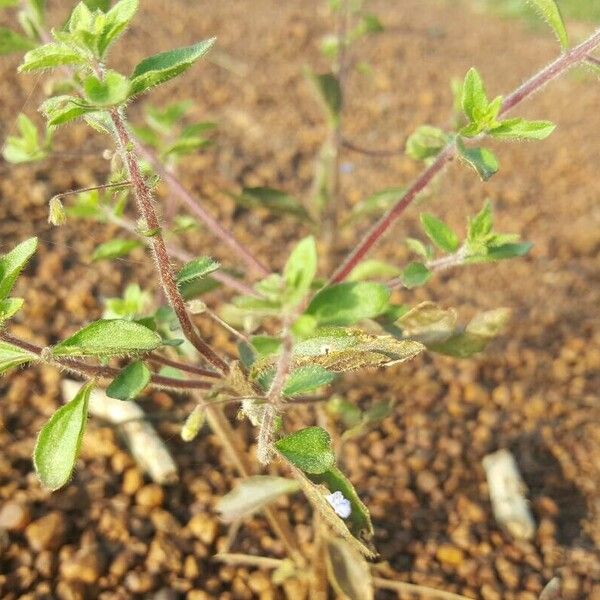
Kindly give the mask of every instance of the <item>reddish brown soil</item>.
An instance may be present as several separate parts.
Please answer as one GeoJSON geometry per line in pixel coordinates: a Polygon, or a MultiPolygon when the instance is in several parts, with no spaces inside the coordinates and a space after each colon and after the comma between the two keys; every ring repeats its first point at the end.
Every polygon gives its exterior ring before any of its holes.
{"type": "MultiPolygon", "coordinates": [[[[430,354],[407,366],[350,378],[340,387],[349,399],[368,404],[372,399],[395,398],[396,414],[359,442],[348,444],[342,461],[373,515],[378,549],[395,578],[487,600],[535,600],[550,577],[562,575],[564,600],[600,599],[600,379],[598,167],[600,119],[597,78],[576,73],[554,83],[519,111],[519,115],[556,120],[558,131],[545,143],[497,146],[502,171],[484,186],[467,169],[454,164],[438,184],[426,207],[460,229],[487,196],[494,202],[500,231],[517,231],[536,245],[527,259],[448,272],[421,291],[404,293],[406,303],[431,298],[458,308],[464,321],[477,309],[511,306],[515,314],[508,332],[479,357],[464,362],[430,354]],[[481,458],[499,447],[510,447],[519,461],[539,527],[532,543],[514,542],[493,522],[481,458]]],[[[59,403],[59,373],[46,367],[16,372],[0,382],[0,508],[10,502],[24,509],[16,531],[0,531],[0,598],[45,598],[264,599],[281,596],[260,570],[219,566],[209,558],[222,544],[226,531],[213,513],[214,500],[231,488],[235,475],[213,435],[206,434],[189,446],[178,441],[177,426],[189,402],[160,393],[148,400],[148,412],[162,417],[161,429],[181,468],[181,483],[162,490],[143,480],[111,429],[92,420],[86,437],[82,460],[72,484],[52,496],[41,490],[31,471],[30,457],[36,433],[59,403]],[[40,529],[53,530],[52,540],[40,541],[40,529]]],[[[320,2],[224,1],[210,3],[146,0],[139,19],[113,57],[118,66],[130,68],[142,55],[217,34],[220,49],[236,62],[237,74],[206,62],[183,80],[153,94],[153,103],[190,96],[196,103],[194,116],[220,123],[217,148],[185,162],[184,181],[272,267],[279,269],[286,255],[283,247],[306,232],[293,221],[237,210],[221,190],[222,182],[279,187],[300,195],[308,193],[313,158],[324,136],[324,124],[301,70],[305,64],[325,67],[316,47],[328,24],[320,2]]],[[[471,13],[462,3],[427,0],[373,1],[387,31],[355,48],[373,67],[373,76],[353,75],[349,83],[344,124],[347,137],[369,148],[400,147],[408,133],[421,123],[444,126],[450,118],[450,79],[476,63],[493,94],[507,92],[555,55],[557,48],[550,35],[530,35],[517,23],[471,13]]],[[[126,261],[91,265],[88,258],[96,243],[115,235],[115,229],[87,224],[48,229],[45,202],[55,193],[103,181],[108,165],[88,154],[102,149],[104,141],[76,125],[59,135],[63,155],[36,166],[0,167],[0,238],[3,251],[33,233],[40,235],[40,252],[18,286],[27,303],[13,330],[24,337],[47,344],[100,314],[102,297],[117,295],[128,281],[151,282],[151,263],[141,252],[126,261]]],[[[342,159],[352,168],[342,179],[344,198],[350,204],[383,187],[406,184],[420,167],[402,155],[383,160],[347,152],[342,159]]],[[[31,114],[40,95],[37,77],[15,77],[16,59],[0,62],[2,135],[11,131],[15,115],[23,106],[31,114]]],[[[282,556],[283,550],[260,517],[245,525],[235,551],[282,556]]],[[[417,234],[418,208],[413,207],[375,254],[401,264],[409,257],[399,238],[417,234]]],[[[309,511],[302,496],[285,503],[303,546],[310,547],[309,511]]],[[[182,239],[192,250],[208,252],[235,264],[207,233],[182,239]]],[[[343,231],[341,239],[349,247],[361,231],[343,231]]],[[[290,598],[302,598],[299,588],[287,587],[290,598]]],[[[249,441],[253,432],[239,425],[249,441]]]]}

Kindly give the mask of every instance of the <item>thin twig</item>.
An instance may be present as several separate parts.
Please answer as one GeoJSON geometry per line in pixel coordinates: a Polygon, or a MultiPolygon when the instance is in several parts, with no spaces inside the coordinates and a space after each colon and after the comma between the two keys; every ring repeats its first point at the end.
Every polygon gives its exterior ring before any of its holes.
{"type": "Polygon", "coordinates": [[[597,58],[590,55],[589,55],[585,57],[586,62],[587,62],[598,67],[600,67],[600,59],[597,58]]]}
{"type": "MultiPolygon", "coordinates": [[[[209,275],[214,279],[229,288],[244,295],[248,295],[254,297],[260,297],[259,293],[251,287],[240,280],[220,270],[209,275]]],[[[152,243],[149,237],[141,235],[138,229],[134,223],[128,219],[116,215],[111,211],[107,209],[103,212],[108,221],[135,235],[144,243],[150,247],[152,243]]],[[[188,262],[194,259],[194,255],[175,245],[165,242],[169,255],[184,263],[188,262]]]]}
{"type": "Polygon", "coordinates": [[[378,157],[387,157],[405,153],[405,147],[390,149],[369,149],[353,142],[346,138],[342,138],[341,143],[343,147],[349,150],[369,156],[378,157]]]}
{"type": "Polygon", "coordinates": [[[229,565],[243,565],[254,566],[262,568],[276,569],[282,566],[284,562],[283,560],[260,556],[256,556],[239,553],[220,553],[213,556],[213,559],[229,565]]]}
{"type": "Polygon", "coordinates": [[[405,592],[418,595],[426,600],[474,600],[465,596],[448,592],[437,590],[436,589],[420,585],[403,582],[398,582],[378,577],[373,577],[372,580],[374,585],[379,588],[393,590],[400,593],[405,592]]]}
{"type": "MultiPolygon", "coordinates": [[[[330,279],[330,283],[338,283],[344,280],[354,268],[382,237],[396,220],[435,177],[439,173],[452,161],[456,154],[456,143],[454,139],[440,152],[434,162],[427,166],[391,209],[384,215],[380,219],[366,236],[360,241],[343,261],[330,279]]],[[[586,59],[588,54],[600,44],[600,28],[586,40],[569,51],[564,53],[549,65],[539,71],[505,98],[499,113],[501,117],[543,87],[548,83],[578,63],[586,59]]]]}
{"type": "Polygon", "coordinates": [[[53,198],[61,198],[70,195],[78,194],[96,190],[109,189],[124,187],[131,185],[131,181],[123,181],[120,182],[105,184],[86,187],[85,188],[75,189],[64,192],[59,193],[53,196],[53,198]]]}
{"type": "Polygon", "coordinates": [[[278,360],[273,380],[267,393],[264,406],[258,435],[257,446],[257,459],[263,464],[268,464],[272,455],[272,450],[271,446],[276,419],[286,378],[290,368],[291,355],[292,351],[292,338],[289,329],[289,323],[287,318],[283,325],[282,341],[282,350],[278,360]]]}
{"type": "Polygon", "coordinates": [[[219,373],[177,361],[151,352],[148,356],[150,360],[159,364],[168,366],[179,369],[179,370],[210,378],[219,378],[221,377],[219,373]]]}
{"type": "Polygon", "coordinates": [[[155,154],[136,140],[136,147],[141,156],[150,162],[158,175],[165,181],[171,191],[188,210],[204,223],[208,229],[244,261],[249,268],[262,277],[266,277],[270,273],[269,269],[244,246],[209,213],[199,204],[171,171],[166,168],[155,154]]]}

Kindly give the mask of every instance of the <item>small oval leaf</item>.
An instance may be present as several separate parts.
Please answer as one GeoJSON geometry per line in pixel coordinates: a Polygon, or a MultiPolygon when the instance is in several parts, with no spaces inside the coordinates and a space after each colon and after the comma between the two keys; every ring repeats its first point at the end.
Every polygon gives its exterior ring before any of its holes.
{"type": "Polygon", "coordinates": [[[0,341],[0,375],[12,368],[37,359],[37,356],[7,342],[0,341]]]}
{"type": "Polygon", "coordinates": [[[33,456],[35,470],[43,485],[52,490],[58,489],[66,484],[70,478],[79,452],[87,418],[88,405],[92,384],[88,382],[71,401],[57,410],[43,428],[38,436],[33,456]]]}
{"type": "Polygon", "coordinates": [[[135,353],[151,351],[161,345],[162,339],[158,334],[138,323],[121,319],[102,319],[88,325],[70,337],[56,345],[52,349],[52,353],[56,356],[108,356],[127,355],[135,353]]]}
{"type": "Polygon", "coordinates": [[[277,450],[290,462],[306,473],[317,474],[323,473],[333,466],[335,458],[331,445],[331,439],[329,433],[325,430],[319,427],[313,426],[295,432],[280,440],[275,443],[277,450]]]}
{"type": "Polygon", "coordinates": [[[5,298],[11,291],[17,279],[27,262],[35,252],[37,247],[37,238],[33,237],[19,244],[11,251],[0,257],[0,299],[5,298]]]}
{"type": "Polygon", "coordinates": [[[555,0],[527,0],[542,16],[553,30],[563,50],[567,49],[569,44],[568,37],[564,22],[558,5],[555,0]]]}
{"type": "Polygon", "coordinates": [[[211,38],[191,46],[167,51],[154,55],[143,60],[135,67],[131,77],[131,95],[136,95],[177,76],[189,68],[211,48],[217,39],[211,38]]]}
{"type": "Polygon", "coordinates": [[[365,319],[374,318],[384,313],[389,304],[390,290],[383,284],[368,282],[347,282],[327,287],[317,293],[307,308],[306,313],[315,317],[320,325],[351,325],[365,319]]]}
{"type": "Polygon", "coordinates": [[[106,393],[108,397],[125,401],[134,399],[143,391],[150,381],[151,375],[150,369],[141,361],[136,361],[127,366],[120,372],[106,389],[106,393]]]}

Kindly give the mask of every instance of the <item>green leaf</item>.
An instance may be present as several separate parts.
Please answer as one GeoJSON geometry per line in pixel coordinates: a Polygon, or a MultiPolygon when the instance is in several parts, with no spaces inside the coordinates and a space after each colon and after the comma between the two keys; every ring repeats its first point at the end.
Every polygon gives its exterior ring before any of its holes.
{"type": "Polygon", "coordinates": [[[334,465],[335,457],[331,445],[331,438],[327,431],[319,427],[313,426],[295,432],[275,442],[275,448],[291,463],[306,473],[315,474],[322,474],[334,465]]]}
{"type": "Polygon", "coordinates": [[[50,140],[50,136],[48,136],[44,145],[40,144],[38,129],[32,121],[24,114],[20,113],[16,121],[20,136],[8,136],[2,153],[4,158],[9,162],[15,164],[40,160],[44,158],[48,155],[48,148],[50,140]]]}
{"type": "Polygon", "coordinates": [[[484,206],[478,214],[474,217],[469,219],[467,239],[469,243],[475,245],[486,241],[492,232],[493,226],[493,215],[491,203],[490,204],[489,200],[485,202],[484,206]]]}
{"type": "Polygon", "coordinates": [[[7,342],[0,341],[0,374],[3,374],[12,368],[38,359],[39,357],[7,342]]]}
{"type": "Polygon", "coordinates": [[[125,367],[115,378],[106,389],[106,393],[108,397],[125,401],[135,399],[146,387],[150,381],[151,377],[151,370],[141,361],[136,361],[125,367]]]}
{"type": "Polygon", "coordinates": [[[442,221],[431,214],[423,213],[420,216],[421,223],[427,236],[437,247],[446,252],[451,253],[455,252],[459,246],[459,239],[455,232],[442,221]]]}
{"type": "Polygon", "coordinates": [[[152,301],[150,293],[142,290],[138,284],[129,284],[125,290],[122,298],[109,298],[105,300],[105,310],[103,314],[103,318],[108,319],[121,318],[134,319],[145,313],[152,301]]]}
{"type": "Polygon", "coordinates": [[[351,282],[372,279],[378,279],[382,280],[389,279],[399,276],[402,270],[393,265],[374,259],[369,259],[361,262],[353,269],[347,278],[347,281],[351,282]]]}
{"type": "Polygon", "coordinates": [[[212,144],[210,140],[200,137],[182,137],[171,144],[161,152],[162,157],[172,156],[177,157],[191,154],[212,144]]]}
{"type": "Polygon", "coordinates": [[[332,382],[335,377],[335,375],[319,365],[308,365],[298,368],[291,372],[286,381],[283,391],[284,395],[291,396],[307,393],[332,382]]]}
{"type": "Polygon", "coordinates": [[[345,282],[324,288],[316,294],[306,310],[306,314],[313,315],[321,325],[351,325],[365,319],[375,318],[385,312],[389,304],[390,290],[383,284],[368,282],[345,282]]]}
{"type": "Polygon", "coordinates": [[[466,73],[462,89],[462,108],[471,123],[478,123],[483,115],[487,112],[488,102],[483,81],[477,69],[473,67],[466,73]]]}
{"type": "Polygon", "coordinates": [[[74,398],[56,411],[42,429],[37,439],[33,456],[35,470],[43,485],[51,490],[57,490],[66,484],[70,478],[79,453],[82,439],[87,419],[89,397],[92,389],[92,383],[85,384],[74,398]]]}
{"type": "Polygon", "coordinates": [[[89,105],[82,100],[76,97],[67,95],[63,95],[49,98],[40,105],[40,112],[45,115],[48,121],[48,125],[53,126],[60,125],[82,116],[88,113],[96,111],[95,107],[89,105]]]}
{"type": "Polygon", "coordinates": [[[146,120],[150,127],[162,134],[167,135],[170,133],[174,125],[190,110],[193,105],[192,100],[185,100],[174,102],[167,105],[165,107],[157,108],[153,106],[145,106],[146,120]]]}
{"type": "Polygon", "coordinates": [[[500,139],[515,140],[523,140],[527,139],[540,140],[546,139],[557,127],[550,121],[528,121],[521,118],[515,118],[502,121],[497,127],[490,129],[488,133],[492,136],[500,139]]]}
{"type": "Polygon", "coordinates": [[[554,32],[560,43],[562,49],[566,50],[569,45],[568,37],[564,22],[558,4],[555,0],[528,0],[543,17],[554,32]]]}
{"type": "Polygon", "coordinates": [[[352,222],[363,216],[369,216],[382,214],[390,208],[401,199],[405,192],[405,188],[389,188],[377,192],[354,206],[345,224],[352,222]]]}
{"type": "Polygon", "coordinates": [[[448,142],[448,137],[441,129],[427,125],[418,128],[414,133],[410,135],[406,143],[406,154],[410,157],[416,160],[425,160],[436,156],[445,146],[448,142]]]}
{"type": "Polygon", "coordinates": [[[130,82],[126,77],[115,71],[108,70],[105,74],[102,80],[94,76],[89,76],[84,79],[83,86],[87,100],[92,104],[96,106],[105,107],[117,106],[125,102],[129,94],[130,82]]]}
{"type": "Polygon", "coordinates": [[[0,299],[6,298],[11,291],[18,277],[28,261],[35,252],[37,248],[37,238],[33,237],[21,243],[8,253],[0,257],[0,299]]]}
{"type": "Polygon", "coordinates": [[[84,4],[86,5],[89,10],[93,12],[99,9],[103,12],[107,12],[110,8],[111,0],[83,0],[84,4]]]}
{"type": "Polygon", "coordinates": [[[140,241],[117,238],[108,241],[97,246],[92,255],[92,261],[106,260],[110,260],[122,257],[127,255],[136,248],[143,247],[143,245],[140,241]]]}
{"type": "Polygon", "coordinates": [[[233,522],[252,515],[285,494],[292,494],[299,490],[300,486],[295,480],[281,477],[264,475],[255,475],[242,480],[227,494],[217,501],[216,508],[225,522],[233,522]]]}
{"type": "Polygon", "coordinates": [[[162,344],[162,339],[157,333],[133,321],[118,319],[102,319],[94,322],[86,326],[70,337],[54,346],[51,353],[56,356],[93,356],[97,357],[127,355],[154,350],[162,344]]]}
{"type": "Polygon", "coordinates": [[[6,299],[0,300],[0,326],[6,320],[10,318],[20,310],[24,304],[24,300],[21,298],[8,298],[6,299]]]}
{"type": "Polygon", "coordinates": [[[131,95],[136,95],[142,93],[155,86],[163,83],[179,75],[189,68],[214,45],[216,38],[211,38],[191,46],[163,52],[142,60],[135,68],[131,77],[131,95]]]}
{"type": "Polygon", "coordinates": [[[353,535],[359,539],[367,542],[373,537],[373,529],[369,512],[367,508],[360,499],[353,485],[337,467],[333,466],[324,472],[317,474],[310,474],[309,477],[314,483],[326,485],[332,493],[338,491],[349,501],[352,509],[348,522],[348,526],[353,535]]]}
{"type": "Polygon", "coordinates": [[[358,539],[352,535],[346,523],[334,510],[326,498],[326,488],[322,485],[317,485],[300,470],[291,464],[289,466],[307,498],[321,517],[324,524],[336,534],[348,542],[354,548],[366,556],[373,558],[375,557],[373,550],[364,543],[370,545],[370,541],[368,538],[363,541],[358,539]]]}
{"type": "Polygon", "coordinates": [[[400,277],[401,281],[406,288],[411,289],[425,284],[430,278],[432,274],[430,270],[422,263],[416,262],[412,262],[405,267],[400,277]]]}
{"type": "Polygon", "coordinates": [[[383,32],[384,28],[381,22],[377,16],[373,14],[368,13],[362,15],[359,27],[362,30],[360,31],[368,34],[379,33],[383,32]]]}
{"type": "Polygon", "coordinates": [[[459,152],[459,156],[478,173],[482,181],[486,181],[499,170],[499,165],[495,156],[491,151],[484,148],[467,148],[458,138],[457,143],[457,148],[459,152]]]}
{"type": "Polygon", "coordinates": [[[315,240],[313,236],[308,236],[299,242],[290,255],[285,265],[283,272],[283,279],[285,283],[285,290],[284,297],[287,304],[294,305],[301,301],[309,291],[317,270],[317,253],[315,240]]]}
{"type": "Polygon", "coordinates": [[[0,27],[0,55],[5,55],[16,52],[21,52],[30,50],[36,46],[35,42],[10,29],[4,27],[0,27]]]}
{"type": "Polygon", "coordinates": [[[251,344],[259,357],[264,357],[275,354],[278,352],[282,345],[281,339],[272,336],[258,335],[251,338],[251,344]]]}
{"type": "Polygon", "coordinates": [[[310,72],[309,76],[315,87],[320,97],[328,111],[331,118],[335,123],[338,120],[342,109],[343,100],[341,87],[338,79],[333,73],[318,74],[310,72]]]}
{"type": "Polygon", "coordinates": [[[498,260],[507,259],[524,256],[529,252],[533,245],[531,242],[523,242],[521,243],[510,243],[494,246],[488,249],[487,256],[488,260],[498,260]]]}
{"type": "Polygon", "coordinates": [[[405,242],[410,251],[416,254],[426,260],[430,260],[433,256],[433,249],[431,246],[427,246],[421,241],[417,239],[413,238],[406,238],[405,242]]]}
{"type": "MultiPolygon", "coordinates": [[[[103,57],[110,44],[114,42],[122,33],[129,24],[138,9],[138,0],[119,0],[111,10],[102,9],[106,14],[103,20],[103,27],[97,39],[96,43],[98,51],[100,57],[103,57]]],[[[109,2],[105,3],[110,6],[109,2]]]]}
{"type": "Polygon", "coordinates": [[[297,199],[284,192],[267,187],[253,187],[243,189],[241,194],[234,196],[234,200],[242,206],[249,208],[263,207],[274,213],[291,215],[307,221],[311,220],[307,211],[297,199]]]}
{"type": "Polygon", "coordinates": [[[186,263],[179,271],[176,277],[178,285],[181,285],[197,279],[201,279],[214,272],[220,268],[220,264],[209,256],[201,256],[186,263]]]}
{"type": "Polygon", "coordinates": [[[86,64],[87,60],[83,54],[77,51],[72,47],[63,43],[50,43],[43,46],[35,48],[26,53],[24,57],[23,62],[19,67],[18,72],[30,72],[39,69],[54,68],[67,65],[79,65],[86,64]]]}
{"type": "Polygon", "coordinates": [[[325,406],[327,413],[331,416],[342,422],[344,426],[348,428],[356,426],[361,422],[362,416],[362,411],[357,406],[346,400],[338,396],[334,396],[329,400],[325,406]]]}

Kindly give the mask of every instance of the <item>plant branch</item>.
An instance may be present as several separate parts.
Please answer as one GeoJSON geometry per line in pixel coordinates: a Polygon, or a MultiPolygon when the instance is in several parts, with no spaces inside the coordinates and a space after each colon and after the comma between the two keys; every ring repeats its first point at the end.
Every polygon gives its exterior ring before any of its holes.
{"type": "Polygon", "coordinates": [[[286,377],[289,371],[292,351],[292,338],[290,333],[288,319],[285,320],[282,335],[282,350],[278,360],[274,376],[271,384],[266,396],[259,431],[257,443],[257,457],[261,464],[268,464],[272,455],[272,450],[271,446],[276,418],[286,377]]]}
{"type": "Polygon", "coordinates": [[[418,595],[418,596],[427,600],[473,600],[465,596],[438,590],[429,587],[403,582],[398,582],[379,577],[373,577],[372,580],[375,587],[392,590],[399,592],[405,592],[418,595]]]}
{"type": "Polygon", "coordinates": [[[128,171],[139,210],[151,235],[151,243],[163,289],[168,300],[176,314],[185,336],[205,359],[216,369],[223,374],[228,372],[228,365],[199,335],[187,312],[186,306],[177,286],[171,263],[161,231],[161,225],[154,209],[152,194],[140,170],[138,158],[135,153],[134,144],[127,130],[124,119],[117,109],[111,109],[109,114],[115,129],[116,137],[123,161],[128,171]]]}
{"type": "Polygon", "coordinates": [[[271,271],[264,265],[243,245],[228,231],[224,229],[218,221],[200,205],[170,170],[165,167],[157,156],[138,141],[136,141],[136,147],[141,156],[152,164],[155,171],[166,183],[171,191],[188,210],[204,223],[208,229],[226,245],[253,271],[262,277],[266,277],[271,271]]]}
{"type": "MultiPolygon", "coordinates": [[[[256,297],[261,297],[254,289],[238,279],[220,270],[210,274],[211,277],[225,286],[239,293],[256,297]]],[[[152,244],[151,239],[145,236],[141,235],[134,223],[127,219],[116,215],[111,210],[105,210],[104,213],[107,220],[127,231],[135,235],[144,243],[149,246],[152,244]]],[[[182,248],[169,243],[165,241],[168,254],[184,263],[193,260],[194,256],[182,248]]]]}
{"type": "MultiPolygon", "coordinates": [[[[207,405],[206,410],[207,420],[211,428],[221,441],[226,452],[242,477],[247,478],[253,474],[247,455],[239,449],[234,430],[220,407],[207,405]]],[[[290,558],[300,567],[305,566],[306,562],[295,541],[288,521],[283,517],[272,507],[266,506],[263,510],[266,518],[274,532],[284,545],[290,558]]]]}
{"type": "Polygon", "coordinates": [[[597,67],[600,67],[600,59],[597,58],[590,55],[588,55],[587,57],[586,55],[585,61],[597,67]]]}
{"type": "MultiPolygon", "coordinates": [[[[152,204],[152,196],[141,175],[133,142],[129,135],[122,117],[117,110],[113,109],[110,114],[115,127],[123,159],[128,168],[139,207],[149,229],[157,232],[152,239],[159,272],[164,290],[178,317],[184,334],[201,355],[205,356],[220,373],[227,374],[229,368],[199,336],[187,312],[184,301],[179,292],[174,278],[165,244],[160,232],[160,225],[152,204]]],[[[210,427],[220,439],[234,464],[243,477],[249,477],[252,472],[245,454],[238,448],[235,433],[221,408],[208,405],[205,410],[210,427]]],[[[288,523],[272,508],[266,507],[265,514],[275,534],[281,539],[291,558],[299,565],[304,564],[304,559],[295,542],[288,523]]]]}
{"type": "Polygon", "coordinates": [[[343,147],[349,150],[369,156],[378,157],[383,157],[392,156],[405,153],[405,147],[390,149],[369,149],[357,144],[346,138],[342,138],[341,143],[343,147]]]}
{"type": "MultiPolygon", "coordinates": [[[[456,154],[456,144],[454,139],[440,152],[435,160],[423,170],[421,174],[406,191],[394,206],[384,215],[380,219],[343,261],[330,279],[330,283],[338,283],[344,280],[355,267],[381,238],[396,220],[413,201],[446,166],[452,161],[456,154]]],[[[576,64],[586,59],[588,54],[600,44],[600,29],[594,32],[589,38],[569,51],[564,53],[551,63],[530,78],[504,99],[499,115],[502,116],[554,79],[568,70],[576,64]]]]}
{"type": "MultiPolygon", "coordinates": [[[[131,136],[139,153],[152,164],[156,172],[166,183],[176,197],[194,214],[199,218],[216,237],[220,239],[253,270],[263,277],[270,275],[270,270],[265,266],[243,245],[229,232],[222,227],[218,221],[203,208],[185,188],[174,174],[166,168],[155,153],[146,147],[135,137],[131,136]]],[[[39,29],[38,34],[42,42],[49,43],[54,40],[46,29],[39,29]]],[[[63,71],[69,75],[73,75],[73,70],[68,67],[63,67],[63,71]]]]}
{"type": "Polygon", "coordinates": [[[216,372],[184,363],[159,355],[150,352],[148,359],[153,362],[163,365],[168,366],[187,372],[201,376],[211,378],[220,378],[220,374],[216,372]]]}
{"type": "MultiPolygon", "coordinates": [[[[44,348],[14,337],[4,332],[0,332],[0,339],[22,349],[47,361],[61,369],[86,377],[93,377],[105,380],[109,380],[113,379],[120,373],[120,369],[108,366],[93,365],[77,359],[49,356],[44,352],[44,348]]],[[[159,375],[152,373],[150,382],[153,386],[176,391],[186,391],[202,389],[210,389],[213,384],[207,381],[201,380],[182,380],[159,375]]]]}

